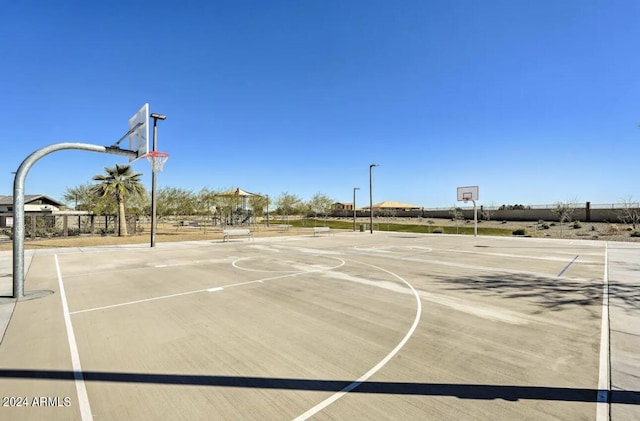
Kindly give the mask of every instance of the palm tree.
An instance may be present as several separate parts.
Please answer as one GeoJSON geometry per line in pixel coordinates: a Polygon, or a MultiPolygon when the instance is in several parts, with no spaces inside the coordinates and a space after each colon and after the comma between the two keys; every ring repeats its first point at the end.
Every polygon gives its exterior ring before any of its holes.
{"type": "Polygon", "coordinates": [[[113,168],[105,167],[106,174],[96,175],[92,179],[100,183],[93,186],[93,190],[96,194],[102,197],[112,195],[115,197],[117,203],[119,224],[118,235],[123,236],[127,235],[125,208],[125,201],[128,196],[136,196],[145,194],[145,189],[140,180],[141,173],[133,173],[131,166],[127,165],[117,165],[113,168]]]}

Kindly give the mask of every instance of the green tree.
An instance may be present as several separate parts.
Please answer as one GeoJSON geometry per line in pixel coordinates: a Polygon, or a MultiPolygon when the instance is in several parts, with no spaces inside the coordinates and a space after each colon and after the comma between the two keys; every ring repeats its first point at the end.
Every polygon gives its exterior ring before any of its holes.
{"type": "Polygon", "coordinates": [[[125,204],[128,197],[133,197],[142,195],[146,192],[140,180],[142,174],[133,172],[131,166],[127,165],[117,165],[113,168],[105,167],[105,174],[96,175],[92,179],[99,183],[93,186],[93,190],[98,196],[103,197],[111,196],[115,198],[117,204],[119,224],[118,236],[127,236],[125,204]]]}
{"type": "Polygon", "coordinates": [[[456,234],[460,233],[459,232],[459,222],[463,220],[464,220],[464,215],[462,210],[463,209],[454,205],[450,208],[449,213],[450,214],[452,219],[456,222],[456,234]]]}
{"type": "Polygon", "coordinates": [[[263,216],[266,209],[267,203],[267,196],[257,193],[249,197],[249,204],[253,213],[254,217],[263,216]]]}
{"type": "Polygon", "coordinates": [[[62,199],[68,204],[68,208],[71,209],[92,212],[98,214],[115,214],[117,207],[114,197],[109,196],[103,197],[99,196],[96,192],[93,184],[88,183],[72,187],[68,187],[63,194],[62,199]]]}
{"type": "Polygon", "coordinates": [[[276,201],[276,204],[278,212],[279,213],[284,216],[286,222],[288,223],[288,217],[294,212],[295,208],[299,205],[301,201],[300,197],[294,194],[290,194],[287,192],[283,192],[276,201]]]}
{"type": "MultiPolygon", "coordinates": [[[[203,187],[196,195],[196,213],[202,216],[204,216],[207,221],[211,221],[213,217],[214,212],[217,210],[217,206],[219,202],[219,198],[217,196],[217,192],[207,187],[203,187]]],[[[206,233],[207,225],[205,222],[204,226],[204,230],[206,233]]]]}
{"type": "Polygon", "coordinates": [[[96,200],[96,196],[92,189],[93,185],[87,183],[74,187],[66,188],[61,198],[67,203],[68,208],[76,210],[84,210],[88,211],[92,210],[96,200]]]}
{"type": "Polygon", "coordinates": [[[145,191],[143,194],[138,195],[134,195],[128,198],[126,202],[126,211],[127,215],[134,215],[139,216],[146,215],[150,215],[151,211],[151,202],[150,192],[145,191]]]}
{"type": "Polygon", "coordinates": [[[631,196],[627,199],[623,200],[623,206],[620,212],[619,217],[620,221],[623,223],[632,225],[634,231],[640,224],[640,206],[638,202],[633,200],[631,196]]]}
{"type": "Polygon", "coordinates": [[[331,208],[333,201],[330,197],[325,194],[318,192],[311,199],[308,204],[309,208],[314,214],[316,218],[319,214],[325,217],[327,216],[331,208]]]}
{"type": "Polygon", "coordinates": [[[572,201],[556,202],[555,207],[550,211],[557,216],[560,223],[560,235],[563,239],[563,230],[564,222],[571,222],[572,217],[575,210],[576,204],[576,200],[572,201]]]}
{"type": "Polygon", "coordinates": [[[198,204],[196,195],[191,190],[167,186],[160,188],[157,192],[157,201],[156,208],[159,218],[169,216],[167,215],[182,216],[190,216],[197,213],[198,204]]]}

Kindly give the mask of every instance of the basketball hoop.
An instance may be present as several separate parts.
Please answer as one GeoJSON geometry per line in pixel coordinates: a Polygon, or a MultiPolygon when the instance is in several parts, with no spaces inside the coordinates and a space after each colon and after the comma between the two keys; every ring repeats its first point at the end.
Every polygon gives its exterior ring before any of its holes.
{"type": "Polygon", "coordinates": [[[168,153],[156,151],[151,151],[153,152],[148,152],[145,156],[150,163],[154,172],[162,172],[165,164],[169,157],[168,153]]]}

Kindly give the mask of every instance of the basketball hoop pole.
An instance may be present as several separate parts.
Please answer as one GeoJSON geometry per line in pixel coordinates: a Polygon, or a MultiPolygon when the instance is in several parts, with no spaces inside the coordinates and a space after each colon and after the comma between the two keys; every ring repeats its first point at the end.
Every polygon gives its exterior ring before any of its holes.
{"type": "Polygon", "coordinates": [[[479,200],[479,186],[468,186],[464,187],[457,187],[457,201],[464,201],[466,204],[469,200],[473,202],[474,210],[474,237],[477,237],[477,228],[478,222],[476,201],[479,200]]]}
{"type": "Polygon", "coordinates": [[[14,220],[13,231],[13,298],[19,299],[24,297],[24,248],[25,226],[25,215],[24,211],[25,205],[24,189],[27,174],[31,168],[38,160],[47,155],[57,151],[70,149],[77,150],[83,150],[95,152],[122,155],[132,157],[136,157],[136,151],[124,150],[114,146],[109,147],[97,145],[81,143],[73,143],[69,142],[55,144],[44,147],[37,150],[30,155],[22,162],[17,171],[14,178],[13,201],[13,216],[14,220]]]}
{"type": "MultiPolygon", "coordinates": [[[[152,181],[151,204],[151,222],[150,247],[155,247],[156,237],[156,171],[155,166],[152,166],[152,181]]],[[[150,116],[154,120],[153,129],[153,135],[152,152],[156,152],[157,144],[157,120],[165,120],[167,116],[154,113],[151,113],[150,116]]]]}
{"type": "Polygon", "coordinates": [[[474,200],[472,200],[474,209],[474,237],[477,237],[478,222],[477,213],[476,201],[474,200]]]}

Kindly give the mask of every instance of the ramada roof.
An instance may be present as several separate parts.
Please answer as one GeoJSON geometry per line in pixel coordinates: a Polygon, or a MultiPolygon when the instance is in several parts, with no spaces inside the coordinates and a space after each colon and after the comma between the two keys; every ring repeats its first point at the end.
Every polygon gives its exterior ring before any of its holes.
{"type": "Polygon", "coordinates": [[[242,196],[252,196],[257,195],[252,193],[251,193],[239,188],[233,188],[223,192],[216,194],[219,196],[237,196],[235,195],[242,196]]]}

